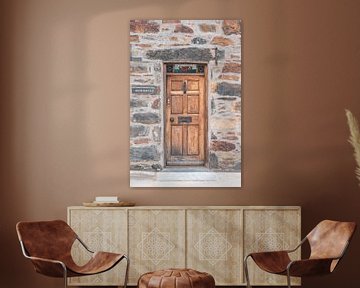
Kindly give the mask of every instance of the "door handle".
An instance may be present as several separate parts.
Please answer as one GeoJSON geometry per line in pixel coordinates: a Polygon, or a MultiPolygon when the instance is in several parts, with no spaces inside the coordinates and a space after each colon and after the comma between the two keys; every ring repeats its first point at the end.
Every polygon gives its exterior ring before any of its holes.
{"type": "Polygon", "coordinates": [[[183,88],[182,86],[183,90],[183,94],[185,94],[187,91],[187,84],[186,79],[183,83],[183,88]]]}
{"type": "Polygon", "coordinates": [[[174,118],[172,117],[170,117],[170,121],[171,123],[174,122],[174,118]]]}

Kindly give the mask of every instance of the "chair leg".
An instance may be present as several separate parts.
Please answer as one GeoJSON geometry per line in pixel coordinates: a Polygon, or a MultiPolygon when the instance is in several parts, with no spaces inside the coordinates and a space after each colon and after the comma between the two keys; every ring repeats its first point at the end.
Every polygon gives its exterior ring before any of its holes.
{"type": "Polygon", "coordinates": [[[290,276],[289,269],[287,269],[287,280],[288,288],[291,288],[291,280],[290,276]]]}
{"type": "Polygon", "coordinates": [[[126,270],[125,275],[124,284],[123,288],[127,288],[127,284],[128,280],[129,269],[130,259],[126,256],[123,257],[126,259],[126,270]]]}
{"type": "Polygon", "coordinates": [[[63,264],[62,263],[63,270],[64,268],[64,274],[63,272],[64,278],[64,287],[67,288],[68,287],[67,282],[67,270],[65,265],[63,264]]]}
{"type": "Polygon", "coordinates": [[[244,271],[246,280],[247,288],[251,288],[249,277],[247,262],[247,260],[250,255],[247,255],[244,259],[244,271]]]}

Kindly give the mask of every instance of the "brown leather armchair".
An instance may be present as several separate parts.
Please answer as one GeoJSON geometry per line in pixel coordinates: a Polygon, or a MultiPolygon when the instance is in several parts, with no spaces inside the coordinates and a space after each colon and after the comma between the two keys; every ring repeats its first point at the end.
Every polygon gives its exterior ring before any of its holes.
{"type": "Polygon", "coordinates": [[[291,288],[290,276],[301,277],[328,274],[334,271],[335,268],[343,256],[356,229],[356,223],[352,222],[341,222],[328,220],[324,220],[317,225],[301,242],[297,247],[291,250],[281,251],[275,251],[251,253],[244,258],[244,269],[247,287],[251,287],[249,277],[247,263],[248,258],[251,257],[258,266],[263,270],[270,273],[282,275],[286,275],[287,279],[288,287],[291,288]],[[307,241],[309,242],[311,253],[309,259],[304,259],[292,261],[288,254],[295,251],[307,241]]]}
{"type": "Polygon", "coordinates": [[[41,274],[52,277],[64,278],[64,282],[65,288],[67,287],[67,277],[74,277],[91,275],[101,273],[110,270],[122,260],[125,259],[127,263],[125,275],[124,288],[126,288],[128,276],[129,260],[125,254],[121,254],[106,252],[94,252],[89,249],[67,223],[61,220],[56,220],[52,221],[28,222],[21,222],[17,223],[16,228],[21,247],[23,254],[26,258],[30,259],[36,271],[41,274]],[[92,256],[88,262],[82,266],[78,266],[74,261],[71,255],[71,247],[77,239],[92,256]]]}

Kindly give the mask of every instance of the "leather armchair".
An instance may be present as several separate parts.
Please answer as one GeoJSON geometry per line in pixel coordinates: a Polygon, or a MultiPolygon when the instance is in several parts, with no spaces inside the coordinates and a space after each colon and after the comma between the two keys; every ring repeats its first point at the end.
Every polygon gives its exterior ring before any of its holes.
{"type": "Polygon", "coordinates": [[[27,222],[21,222],[17,223],[16,228],[21,247],[23,254],[26,258],[31,260],[36,272],[47,276],[64,278],[64,286],[67,287],[67,277],[74,277],[91,275],[101,273],[111,269],[118,264],[121,260],[125,259],[127,263],[125,275],[124,288],[126,288],[128,276],[129,260],[125,254],[121,254],[106,252],[95,252],[91,251],[66,222],[58,219],[53,221],[27,222]],[[91,255],[90,259],[84,266],[78,266],[74,261],[71,255],[71,247],[75,241],[79,241],[83,246],[91,255]]]}
{"type": "Polygon", "coordinates": [[[252,258],[259,268],[267,272],[287,276],[288,287],[291,288],[291,276],[300,277],[320,275],[328,274],[332,273],[345,253],[356,228],[356,223],[352,222],[341,222],[328,220],[324,220],[317,225],[301,242],[298,246],[291,250],[279,251],[274,251],[251,253],[244,258],[244,269],[247,286],[249,288],[251,287],[249,277],[247,262],[248,258],[252,258]],[[292,261],[288,254],[295,251],[302,245],[308,240],[311,250],[310,258],[292,261]]]}

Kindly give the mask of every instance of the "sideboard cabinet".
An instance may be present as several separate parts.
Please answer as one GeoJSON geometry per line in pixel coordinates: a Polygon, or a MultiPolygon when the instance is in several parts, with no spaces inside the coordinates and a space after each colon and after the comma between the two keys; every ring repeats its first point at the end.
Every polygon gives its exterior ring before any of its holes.
{"type": "MultiPolygon", "coordinates": [[[[130,260],[129,285],[136,285],[140,275],[146,272],[167,268],[182,268],[186,267],[210,273],[214,276],[217,285],[239,286],[245,284],[243,269],[243,257],[249,253],[259,251],[289,249],[294,247],[300,242],[301,234],[301,208],[297,206],[190,206],[139,206],[126,208],[105,207],[94,208],[82,207],[68,207],[68,223],[91,249],[123,253],[129,254],[130,260]]],[[[122,285],[126,263],[121,263],[117,267],[105,273],[92,276],[70,278],[69,285],[103,286],[110,285],[122,285]]],[[[253,285],[286,285],[286,277],[274,275],[261,271],[253,262],[249,261],[250,280],[253,285]]],[[[87,262],[89,255],[76,242],[72,250],[73,257],[79,263],[87,262]]],[[[300,285],[300,280],[295,278],[291,281],[296,285],[300,285]]],[[[300,259],[300,249],[292,257],[300,259]]]]}

